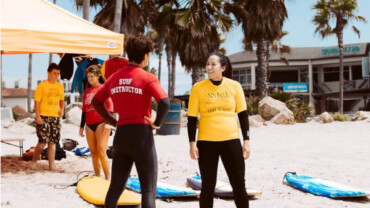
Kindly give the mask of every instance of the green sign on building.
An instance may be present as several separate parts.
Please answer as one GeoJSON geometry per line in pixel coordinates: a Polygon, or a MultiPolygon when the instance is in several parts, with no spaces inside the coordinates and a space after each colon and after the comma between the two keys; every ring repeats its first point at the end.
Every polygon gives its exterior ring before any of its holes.
{"type": "MultiPolygon", "coordinates": [[[[337,47],[335,48],[333,48],[321,49],[321,52],[323,56],[332,55],[339,55],[339,48],[337,47]]],[[[343,54],[357,53],[360,52],[360,47],[358,46],[350,46],[348,47],[343,47],[343,54]]]]}

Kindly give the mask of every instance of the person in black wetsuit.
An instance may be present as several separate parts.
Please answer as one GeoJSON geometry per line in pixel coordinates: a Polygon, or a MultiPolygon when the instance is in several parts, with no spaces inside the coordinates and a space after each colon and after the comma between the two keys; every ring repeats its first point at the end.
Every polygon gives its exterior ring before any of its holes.
{"type": "Polygon", "coordinates": [[[188,109],[188,133],[190,145],[190,155],[192,159],[198,160],[202,181],[202,185],[200,199],[200,208],[209,208],[213,207],[213,196],[217,179],[217,169],[220,156],[223,163],[233,189],[235,203],[238,208],[249,208],[249,203],[245,186],[245,165],[244,161],[249,157],[249,123],[246,102],[241,85],[237,82],[228,78],[231,74],[231,65],[229,59],[222,53],[216,52],[211,54],[207,62],[206,69],[209,78],[195,84],[191,91],[188,109]],[[238,115],[244,141],[241,147],[238,123],[235,117],[236,112],[238,115]],[[196,131],[198,118],[198,114],[200,114],[198,137],[196,143],[196,131]]]}
{"type": "Polygon", "coordinates": [[[118,127],[113,142],[113,152],[112,173],[110,186],[105,201],[105,208],[117,207],[117,202],[124,189],[132,167],[133,163],[135,163],[141,185],[142,207],[147,208],[155,208],[155,204],[157,184],[158,170],[157,158],[152,129],[156,129],[160,127],[168,111],[170,102],[167,95],[154,75],[142,69],[146,66],[150,55],[154,48],[153,42],[147,36],[141,35],[128,37],[125,44],[125,48],[130,62],[129,66],[124,67],[110,77],[95,95],[91,103],[94,108],[107,123],[118,127]],[[103,102],[110,96],[114,107],[114,112],[118,112],[119,118],[118,122],[107,110],[103,102]],[[151,117],[151,104],[153,96],[158,104],[157,115],[154,121],[151,117]]]}

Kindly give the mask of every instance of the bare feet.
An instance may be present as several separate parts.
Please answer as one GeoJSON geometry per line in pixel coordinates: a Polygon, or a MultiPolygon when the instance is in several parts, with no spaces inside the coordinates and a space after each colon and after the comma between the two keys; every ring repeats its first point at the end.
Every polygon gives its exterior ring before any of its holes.
{"type": "Polygon", "coordinates": [[[29,165],[30,169],[35,170],[37,169],[36,164],[34,161],[30,161],[29,165]]]}

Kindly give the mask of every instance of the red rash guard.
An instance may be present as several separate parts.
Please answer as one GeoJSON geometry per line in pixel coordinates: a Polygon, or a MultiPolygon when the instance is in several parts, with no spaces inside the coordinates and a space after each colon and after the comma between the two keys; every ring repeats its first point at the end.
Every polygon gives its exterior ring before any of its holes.
{"type": "Polygon", "coordinates": [[[158,104],[161,99],[168,97],[160,85],[160,83],[154,75],[137,66],[129,65],[111,76],[106,82],[98,91],[95,96],[98,101],[103,102],[110,96],[114,105],[114,112],[117,112],[119,116],[117,126],[128,124],[149,124],[144,118],[144,116],[151,117],[151,100],[153,96],[158,104]]]}
{"type": "MultiPolygon", "coordinates": [[[[83,97],[83,104],[82,111],[86,113],[86,123],[89,124],[94,124],[99,123],[104,121],[99,115],[93,108],[91,105],[91,102],[93,98],[96,93],[103,85],[99,85],[101,86],[87,88],[84,92],[83,97]]],[[[108,111],[112,112],[113,110],[113,104],[111,99],[106,99],[104,103],[108,110],[108,111]]]]}
{"type": "Polygon", "coordinates": [[[123,58],[111,58],[113,59],[108,59],[105,64],[105,78],[107,79],[116,72],[120,69],[124,67],[129,65],[129,63],[127,59],[123,58]]]}

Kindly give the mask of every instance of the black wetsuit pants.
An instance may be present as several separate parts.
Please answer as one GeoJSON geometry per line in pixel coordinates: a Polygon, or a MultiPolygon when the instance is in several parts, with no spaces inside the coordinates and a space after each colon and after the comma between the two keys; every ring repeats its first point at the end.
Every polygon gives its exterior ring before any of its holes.
{"type": "Polygon", "coordinates": [[[241,144],[239,139],[230,140],[221,142],[203,141],[198,141],[197,145],[199,153],[199,161],[198,159],[202,180],[202,186],[200,198],[200,208],[209,208],[213,207],[213,199],[217,178],[217,170],[220,156],[223,163],[231,185],[233,189],[235,205],[239,208],[249,208],[249,203],[245,186],[245,166],[241,144]]]}
{"type": "Polygon", "coordinates": [[[141,185],[142,205],[143,208],[155,208],[155,203],[156,195],[158,168],[156,151],[152,131],[152,127],[144,124],[134,124],[130,125],[119,126],[115,135],[113,143],[113,151],[112,174],[110,186],[105,201],[105,208],[115,208],[119,198],[125,188],[127,180],[130,174],[134,162],[135,164],[141,185]]]}

